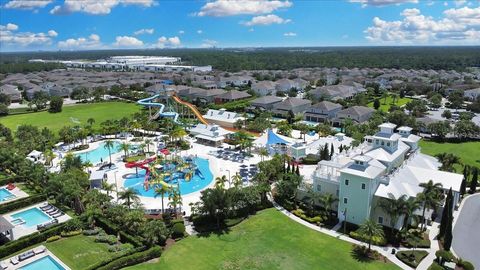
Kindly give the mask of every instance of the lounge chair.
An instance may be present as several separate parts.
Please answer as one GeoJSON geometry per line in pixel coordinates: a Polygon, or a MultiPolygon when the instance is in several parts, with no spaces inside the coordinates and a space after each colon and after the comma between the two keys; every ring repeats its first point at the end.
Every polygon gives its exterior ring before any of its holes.
{"type": "Polygon", "coordinates": [[[47,205],[39,207],[41,210],[46,211],[52,209],[53,206],[49,204],[47,204],[47,205]]]}
{"type": "Polygon", "coordinates": [[[16,265],[19,263],[18,256],[15,256],[11,258],[10,261],[11,264],[16,265]]]}
{"type": "Polygon", "coordinates": [[[18,260],[21,261],[28,259],[36,255],[35,254],[32,250],[30,250],[26,252],[19,255],[18,256],[18,260]]]}
{"type": "Polygon", "coordinates": [[[44,246],[39,246],[41,247],[38,247],[34,249],[33,250],[33,251],[35,254],[36,255],[43,253],[47,250],[46,249],[44,246]]]}
{"type": "Polygon", "coordinates": [[[57,218],[64,215],[64,213],[60,211],[60,212],[54,215],[50,215],[52,216],[50,217],[57,218]]]}
{"type": "Polygon", "coordinates": [[[59,209],[54,206],[52,209],[45,211],[47,214],[51,214],[58,211],[58,210],[59,209]]]}
{"type": "Polygon", "coordinates": [[[8,264],[6,262],[2,261],[1,263],[0,261],[0,269],[4,270],[8,268],[8,264]]]}

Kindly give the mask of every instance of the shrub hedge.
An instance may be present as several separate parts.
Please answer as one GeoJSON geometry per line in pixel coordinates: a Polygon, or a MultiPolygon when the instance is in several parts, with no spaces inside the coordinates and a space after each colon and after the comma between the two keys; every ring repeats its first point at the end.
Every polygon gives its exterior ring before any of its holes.
{"type": "Polygon", "coordinates": [[[14,183],[25,182],[25,178],[24,177],[16,176],[12,176],[14,177],[9,177],[2,179],[0,179],[0,186],[6,185],[10,183],[14,183]]]}
{"type": "MultiPolygon", "coordinates": [[[[365,236],[356,231],[352,231],[349,233],[350,237],[363,242],[368,242],[369,238],[365,236]]],[[[372,236],[372,244],[379,246],[384,246],[387,244],[387,240],[383,237],[374,236],[373,238],[372,236]]]]}
{"type": "Polygon", "coordinates": [[[101,228],[108,234],[117,235],[117,233],[120,237],[120,241],[123,242],[127,242],[131,244],[135,247],[139,247],[143,246],[143,244],[141,240],[123,231],[114,224],[107,220],[101,217],[97,218],[96,219],[96,225],[101,228]]]}
{"type": "Polygon", "coordinates": [[[112,261],[109,263],[103,266],[96,268],[98,270],[114,270],[141,263],[157,257],[161,256],[162,250],[160,247],[157,246],[141,252],[134,253],[130,255],[118,258],[117,260],[112,261]]]}
{"type": "Polygon", "coordinates": [[[306,215],[302,209],[295,209],[297,210],[293,210],[292,212],[295,216],[299,217],[304,220],[310,223],[317,224],[322,222],[323,220],[324,219],[320,216],[310,217],[306,215]]]}
{"type": "Polygon", "coordinates": [[[53,242],[58,240],[62,238],[61,237],[60,235],[56,235],[51,237],[50,237],[46,239],[46,242],[53,242]]]}
{"type": "Polygon", "coordinates": [[[53,236],[58,235],[62,232],[64,228],[64,224],[60,224],[49,228],[41,232],[36,232],[32,234],[22,237],[14,241],[6,243],[6,244],[0,247],[0,258],[2,258],[24,249],[33,245],[38,244],[45,241],[49,238],[53,236]]]}
{"type": "Polygon", "coordinates": [[[118,253],[109,258],[98,262],[83,270],[95,270],[108,264],[122,257],[134,254],[135,253],[144,251],[147,248],[143,246],[144,247],[134,248],[121,253],[118,253]]]}
{"type": "Polygon", "coordinates": [[[47,200],[47,197],[44,195],[32,195],[34,196],[30,196],[23,198],[1,205],[0,210],[0,214],[3,214],[19,209],[47,200]]]}
{"type": "Polygon", "coordinates": [[[438,263],[434,262],[429,266],[430,267],[426,270],[444,270],[444,267],[440,266],[438,263]]]}
{"type": "Polygon", "coordinates": [[[423,250],[418,250],[412,251],[408,250],[410,251],[401,251],[396,253],[396,257],[403,262],[409,266],[413,268],[416,268],[420,263],[428,254],[428,252],[423,250]]]}
{"type": "Polygon", "coordinates": [[[175,223],[172,227],[172,237],[175,238],[180,238],[184,237],[185,233],[185,227],[183,223],[175,223]]]}

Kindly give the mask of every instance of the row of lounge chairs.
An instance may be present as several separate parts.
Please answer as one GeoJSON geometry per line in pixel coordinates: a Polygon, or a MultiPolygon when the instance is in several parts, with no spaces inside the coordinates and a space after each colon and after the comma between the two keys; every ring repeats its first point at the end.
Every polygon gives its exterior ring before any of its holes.
{"type": "Polygon", "coordinates": [[[57,218],[64,215],[64,214],[61,210],[54,206],[49,204],[48,204],[44,206],[39,207],[41,208],[40,209],[51,217],[53,218],[57,218]]]}
{"type": "Polygon", "coordinates": [[[41,230],[47,228],[48,228],[59,223],[58,219],[56,218],[55,218],[50,221],[45,223],[39,224],[37,226],[37,230],[41,230]]]}
{"type": "MultiPolygon", "coordinates": [[[[40,246],[40,247],[35,248],[13,257],[10,259],[10,263],[14,265],[16,265],[23,261],[35,256],[36,255],[43,253],[47,250],[46,249],[44,246],[40,246]]],[[[2,269],[3,270],[8,268],[8,266],[6,263],[2,262],[0,265],[2,269]]]]}

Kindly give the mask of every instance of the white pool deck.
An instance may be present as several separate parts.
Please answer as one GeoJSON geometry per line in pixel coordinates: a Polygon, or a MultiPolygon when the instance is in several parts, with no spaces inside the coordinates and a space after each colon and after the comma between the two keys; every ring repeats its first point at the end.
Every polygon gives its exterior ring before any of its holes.
{"type": "Polygon", "coordinates": [[[1,201],[0,200],[0,205],[3,204],[17,200],[23,198],[28,197],[29,195],[16,186],[13,190],[9,190],[5,188],[8,186],[4,185],[6,186],[0,186],[0,189],[2,189],[4,188],[9,192],[15,196],[14,198],[9,199],[1,201]]]}
{"type": "MultiPolygon", "coordinates": [[[[13,236],[14,240],[15,240],[21,237],[38,231],[36,226],[32,227],[28,227],[22,224],[18,225],[14,225],[13,232],[13,236]]],[[[20,209],[4,214],[3,216],[6,220],[10,222],[15,219],[11,216],[16,214],[33,208],[37,208],[41,211],[39,207],[43,206],[47,204],[47,201],[36,204],[20,209]]],[[[58,223],[62,223],[67,221],[72,218],[66,214],[63,215],[59,217],[57,217],[58,223]]]]}
{"type": "MultiPolygon", "coordinates": [[[[66,270],[70,270],[70,268],[65,264],[57,257],[43,245],[41,245],[30,250],[35,251],[41,249],[42,249],[46,250],[30,258],[20,262],[17,264],[12,264],[11,261],[12,259],[17,257],[19,255],[11,257],[6,260],[4,260],[1,264],[7,266],[7,269],[18,269],[38,260],[43,258],[49,256],[52,258],[60,265],[66,270]]],[[[28,252],[28,249],[27,251],[24,252],[28,252]]]]}

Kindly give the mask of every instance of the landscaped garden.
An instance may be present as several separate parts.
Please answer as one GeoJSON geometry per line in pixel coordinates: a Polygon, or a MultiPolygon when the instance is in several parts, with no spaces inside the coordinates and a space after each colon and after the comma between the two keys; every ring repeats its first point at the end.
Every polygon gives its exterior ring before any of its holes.
{"type": "MultiPolygon", "coordinates": [[[[392,96],[388,96],[385,100],[385,98],[379,98],[380,104],[379,110],[386,112],[388,112],[391,106],[394,105],[398,107],[405,105],[412,100],[411,98],[403,97],[404,98],[396,97],[395,99],[395,103],[392,96]]],[[[368,102],[368,107],[374,108],[374,101],[373,101],[369,103],[368,102]]]]}
{"type": "Polygon", "coordinates": [[[293,221],[274,209],[265,209],[224,233],[212,233],[205,236],[191,236],[181,241],[170,248],[162,255],[158,262],[142,264],[128,268],[132,270],[137,269],[397,269],[399,268],[390,262],[376,261],[363,262],[354,255],[352,245],[348,243],[309,229],[304,226],[293,221]]]}
{"type": "Polygon", "coordinates": [[[134,103],[116,102],[106,102],[102,103],[82,104],[63,107],[62,112],[58,113],[50,113],[46,111],[1,117],[0,122],[1,123],[12,130],[15,131],[19,125],[26,124],[37,126],[41,128],[46,127],[55,133],[56,133],[63,127],[67,125],[86,125],[89,118],[95,119],[94,128],[98,128],[101,122],[108,120],[119,119],[123,117],[128,116],[135,112],[140,111],[141,108],[134,103]]]}

